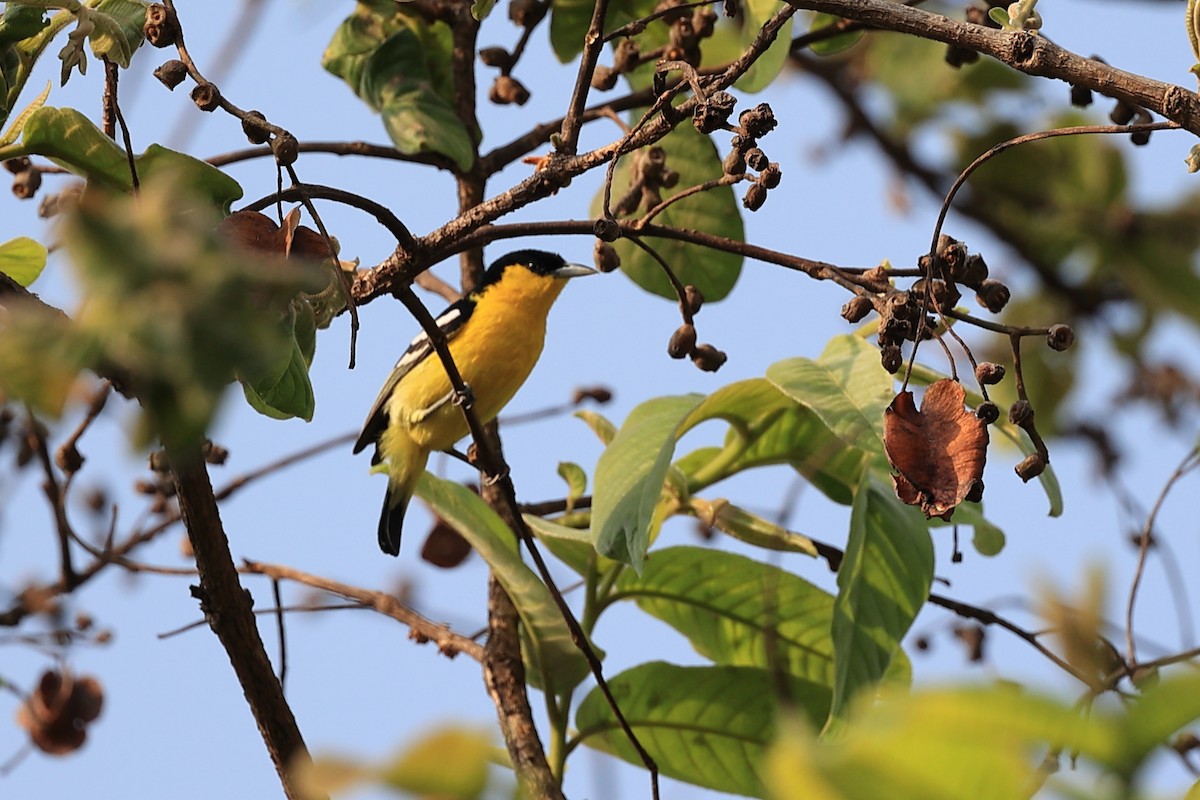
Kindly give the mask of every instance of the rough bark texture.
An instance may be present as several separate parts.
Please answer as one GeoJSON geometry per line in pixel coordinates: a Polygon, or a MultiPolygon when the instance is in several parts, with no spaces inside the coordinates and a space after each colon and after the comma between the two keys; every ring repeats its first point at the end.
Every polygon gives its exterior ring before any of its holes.
{"type": "Polygon", "coordinates": [[[298,800],[301,796],[289,773],[298,759],[308,759],[308,753],[295,719],[267,655],[256,624],[251,596],[241,585],[231,554],[205,464],[197,453],[173,454],[170,461],[181,512],[193,550],[201,584],[193,588],[206,619],[227,653],[288,798],[298,800]]]}

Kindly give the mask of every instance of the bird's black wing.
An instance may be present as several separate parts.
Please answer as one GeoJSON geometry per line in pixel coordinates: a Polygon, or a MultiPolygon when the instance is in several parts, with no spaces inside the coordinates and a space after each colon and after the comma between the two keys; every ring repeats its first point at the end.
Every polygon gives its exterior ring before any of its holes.
{"type": "MultiPolygon", "coordinates": [[[[377,442],[388,424],[387,403],[396,386],[415,366],[430,356],[436,357],[432,343],[425,331],[421,331],[412,341],[395,366],[375,401],[354,447],[353,453],[359,453],[370,444],[377,442]]],[[[436,318],[437,325],[449,342],[460,331],[473,312],[476,302],[467,296],[452,304],[436,318]]]]}

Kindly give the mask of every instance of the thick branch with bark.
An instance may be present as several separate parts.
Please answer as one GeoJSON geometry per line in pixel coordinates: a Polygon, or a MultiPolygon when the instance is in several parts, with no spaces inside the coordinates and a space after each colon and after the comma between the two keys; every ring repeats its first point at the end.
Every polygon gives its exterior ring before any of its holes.
{"type": "Polygon", "coordinates": [[[250,596],[242,586],[231,555],[206,467],[198,451],[170,455],[171,468],[181,512],[193,550],[200,577],[200,587],[193,587],[206,619],[226,651],[289,800],[299,800],[301,794],[290,773],[297,761],[308,759],[308,753],[294,716],[272,667],[259,633],[250,596]]]}
{"type": "Polygon", "coordinates": [[[1200,96],[1181,87],[1138,75],[1077,54],[1055,44],[1045,37],[1022,31],[1004,31],[956,20],[917,8],[885,0],[787,0],[795,8],[822,12],[861,22],[877,29],[894,31],[978,51],[1029,75],[1062,80],[1144,108],[1176,122],[1192,133],[1200,135],[1200,96]]]}

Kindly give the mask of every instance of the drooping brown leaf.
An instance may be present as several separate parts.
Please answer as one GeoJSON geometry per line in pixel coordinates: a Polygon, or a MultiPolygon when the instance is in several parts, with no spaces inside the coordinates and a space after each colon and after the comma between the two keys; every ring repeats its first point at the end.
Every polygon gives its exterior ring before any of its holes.
{"type": "MultiPolygon", "coordinates": [[[[443,569],[452,569],[463,563],[472,552],[471,544],[447,522],[438,515],[422,547],[421,558],[425,561],[443,569]]],[[[477,495],[480,491],[480,486],[468,482],[467,487],[477,495]]]]}
{"type": "Polygon", "coordinates": [[[443,520],[439,519],[428,535],[421,551],[421,558],[427,562],[444,569],[448,569],[459,566],[471,553],[471,546],[464,537],[443,520]]]}
{"type": "Polygon", "coordinates": [[[884,414],[884,446],[890,463],[897,472],[892,476],[897,496],[907,504],[919,506],[928,517],[937,516],[949,521],[955,508],[965,499],[977,501],[982,497],[983,484],[982,479],[988,441],[987,426],[964,407],[965,390],[957,381],[943,379],[934,383],[926,390],[921,409],[917,411],[912,392],[898,393],[884,414]]]}
{"type": "Polygon", "coordinates": [[[103,702],[103,691],[98,681],[88,676],[76,678],[67,671],[46,671],[27,702],[18,708],[16,717],[18,725],[28,732],[34,745],[47,754],[64,755],[78,749],[85,742],[87,724],[98,718],[103,702]]]}
{"type": "Polygon", "coordinates": [[[297,207],[285,219],[282,228],[261,212],[244,210],[235,212],[223,220],[218,227],[218,233],[229,242],[238,247],[284,257],[290,256],[319,261],[330,256],[330,251],[321,235],[308,227],[299,225],[300,214],[297,207]]]}

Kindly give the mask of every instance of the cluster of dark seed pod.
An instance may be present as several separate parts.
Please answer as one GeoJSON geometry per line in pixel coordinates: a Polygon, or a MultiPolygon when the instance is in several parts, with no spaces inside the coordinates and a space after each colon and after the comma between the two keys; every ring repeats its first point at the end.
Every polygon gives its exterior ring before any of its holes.
{"type": "MultiPolygon", "coordinates": [[[[864,289],[841,308],[841,316],[851,323],[858,323],[874,310],[879,316],[877,329],[882,366],[893,375],[903,365],[902,344],[906,341],[926,340],[933,337],[937,321],[935,314],[952,310],[961,298],[961,286],[974,290],[978,303],[993,313],[1001,312],[1012,295],[1006,285],[989,277],[989,270],[982,256],[971,252],[963,243],[947,235],[941,235],[933,256],[922,256],[918,262],[924,275],[907,290],[898,290],[891,285],[888,270],[882,266],[863,272],[858,282],[864,289]]],[[[1068,349],[1074,342],[1075,332],[1067,325],[1059,324],[1047,329],[1047,346],[1059,351],[1068,349]]],[[[976,369],[976,377],[982,386],[998,383],[1004,376],[1004,368],[998,364],[983,363],[976,369]]],[[[992,423],[998,416],[998,409],[980,407],[980,418],[992,423]]]]}
{"type": "Polygon", "coordinates": [[[612,272],[619,268],[621,263],[619,254],[616,249],[610,242],[597,237],[594,248],[593,259],[596,269],[602,273],[607,273],[612,272]]]}
{"type": "Polygon", "coordinates": [[[693,66],[699,65],[701,57],[700,43],[704,39],[710,37],[713,33],[717,15],[707,6],[699,6],[679,0],[661,0],[654,10],[668,26],[668,42],[663,52],[662,59],[669,61],[682,61],[693,66]]]}
{"type": "Polygon", "coordinates": [[[700,310],[704,301],[703,295],[697,287],[689,284],[685,286],[684,296],[681,300],[681,309],[684,313],[685,322],[673,332],[667,348],[669,356],[674,359],[691,358],[696,367],[704,371],[715,372],[727,361],[727,354],[708,343],[697,343],[697,333],[692,319],[700,310]]]}
{"type": "Polygon", "coordinates": [[[926,254],[917,263],[928,277],[918,280],[913,287],[914,293],[929,294],[931,310],[947,310],[956,305],[961,296],[959,285],[975,290],[978,303],[992,313],[999,313],[1007,304],[1011,297],[1010,289],[1002,282],[989,278],[989,268],[979,253],[970,253],[962,242],[943,234],[939,239],[932,259],[926,254]]]}
{"type": "Polygon", "coordinates": [[[769,104],[762,103],[739,114],[738,126],[731,140],[731,150],[724,160],[723,169],[726,175],[744,175],[748,169],[758,172],[743,198],[743,206],[750,211],[757,211],[765,202],[768,191],[779,185],[782,175],[778,162],[771,161],[760,147],[758,140],[775,128],[778,123],[769,104]]]}
{"type": "MultiPolygon", "coordinates": [[[[1144,108],[1123,100],[1118,99],[1110,113],[1110,120],[1116,125],[1147,124],[1153,121],[1150,112],[1144,108]]],[[[1073,106],[1080,107],[1086,107],[1091,105],[1094,99],[1093,91],[1087,87],[1072,83],[1070,87],[1070,101],[1073,106]]],[[[1130,135],[1130,142],[1137,146],[1147,145],[1150,139],[1150,131],[1133,131],[1130,135]]],[[[1105,64],[1105,60],[1097,55],[1091,55],[1090,60],[1105,64]]]]}
{"type": "Polygon", "coordinates": [[[597,65],[592,75],[591,84],[593,88],[602,91],[608,91],[615,87],[620,75],[628,73],[643,63],[638,43],[632,38],[623,38],[617,44],[614,49],[612,66],[597,65]]]}
{"type": "Polygon", "coordinates": [[[664,201],[660,190],[676,187],[680,178],[679,173],[667,165],[667,153],[662,147],[653,146],[636,151],[631,158],[629,191],[613,206],[613,212],[618,216],[627,216],[634,213],[640,208],[648,211],[664,201]]]}
{"type": "MultiPolygon", "coordinates": [[[[491,102],[500,105],[524,105],[531,96],[529,90],[511,74],[519,55],[500,46],[483,47],[479,52],[479,57],[482,63],[500,71],[488,92],[488,97],[491,102]]],[[[549,3],[542,3],[537,0],[513,0],[508,7],[509,18],[516,26],[527,29],[532,28],[541,22],[549,7],[549,3]]]]}
{"type": "Polygon", "coordinates": [[[157,3],[152,3],[147,6],[143,32],[146,40],[152,47],[163,48],[175,45],[179,37],[180,29],[178,20],[173,10],[167,6],[157,3]]]}
{"type": "Polygon", "coordinates": [[[853,299],[843,307],[842,316],[852,322],[860,320],[873,308],[879,312],[877,333],[881,354],[881,364],[890,374],[895,374],[903,364],[901,345],[904,341],[915,341],[918,336],[923,339],[931,339],[935,318],[923,313],[919,295],[908,291],[898,291],[885,294],[877,304],[872,304],[870,299],[860,296],[853,299]]]}
{"type": "MultiPolygon", "coordinates": [[[[947,47],[945,58],[946,63],[955,68],[959,68],[966,64],[978,62],[980,56],[977,50],[950,43],[947,47]]],[[[990,18],[986,9],[972,4],[965,8],[964,18],[967,23],[999,29],[1000,25],[990,18]]]]}
{"type": "MultiPolygon", "coordinates": [[[[1110,119],[1115,125],[1150,124],[1153,120],[1148,110],[1142,107],[1129,103],[1124,100],[1118,100],[1110,113],[1110,119]]],[[[1130,135],[1130,142],[1137,146],[1146,145],[1149,141],[1151,132],[1147,130],[1133,131],[1130,135]]]]}
{"type": "Polygon", "coordinates": [[[28,157],[19,157],[2,162],[5,169],[13,175],[12,191],[13,195],[20,199],[30,199],[36,194],[41,185],[42,179],[42,171],[32,163],[28,157]]]}
{"type": "MultiPolygon", "coordinates": [[[[293,135],[271,125],[260,111],[251,110],[242,117],[242,129],[251,144],[269,144],[277,163],[282,166],[289,166],[297,160],[299,152],[299,143],[293,135]]],[[[180,35],[179,22],[173,10],[161,4],[149,4],[143,31],[148,42],[156,47],[162,48],[175,45],[180,35]]],[[[197,75],[197,83],[190,93],[191,100],[201,111],[212,112],[221,107],[222,95],[216,84],[200,79],[197,75]]],[[[153,74],[167,89],[172,91],[185,81],[189,74],[188,66],[180,59],[169,59],[154,70],[153,74]]]]}

